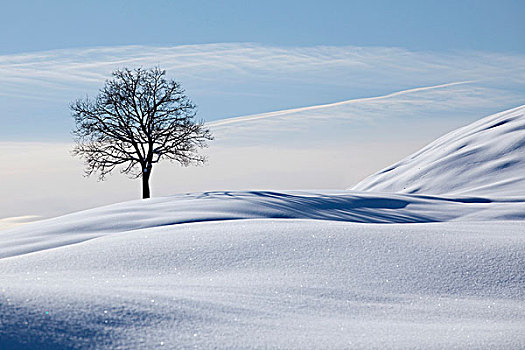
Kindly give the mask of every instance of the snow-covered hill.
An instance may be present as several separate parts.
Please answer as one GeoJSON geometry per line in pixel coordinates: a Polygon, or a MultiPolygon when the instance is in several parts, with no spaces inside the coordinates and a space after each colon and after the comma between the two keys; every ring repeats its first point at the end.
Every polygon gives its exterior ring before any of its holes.
{"type": "Polygon", "coordinates": [[[0,349],[141,348],[283,348],[290,349],[395,348],[525,349],[525,192],[523,188],[524,107],[490,117],[442,138],[390,171],[375,176],[376,185],[358,187],[372,191],[239,191],[198,193],[120,203],[33,223],[0,232],[0,349]],[[386,193],[408,180],[409,186],[400,193],[386,193]]]}
{"type": "Polygon", "coordinates": [[[514,196],[525,196],[525,105],[517,108],[490,116],[445,135],[411,156],[363,180],[351,189],[361,191],[409,193],[421,193],[437,195],[488,195],[493,197],[514,196]]]}
{"type": "Polygon", "coordinates": [[[525,227],[523,221],[421,224],[370,224],[298,219],[254,219],[246,220],[206,222],[156,227],[103,236],[80,243],[0,260],[0,348],[64,349],[79,348],[144,349],[228,348],[343,349],[395,348],[519,349],[525,347],[525,303],[524,299],[525,227]]]}
{"type": "Polygon", "coordinates": [[[525,198],[497,199],[470,196],[446,197],[419,195],[405,195],[339,191],[230,191],[197,193],[126,202],[84,211],[33,223],[0,232],[0,258],[34,252],[80,242],[108,235],[120,234],[136,230],[191,223],[252,219],[304,219],[338,221],[365,223],[423,223],[453,221],[506,220],[518,220],[525,219],[525,198]]]}

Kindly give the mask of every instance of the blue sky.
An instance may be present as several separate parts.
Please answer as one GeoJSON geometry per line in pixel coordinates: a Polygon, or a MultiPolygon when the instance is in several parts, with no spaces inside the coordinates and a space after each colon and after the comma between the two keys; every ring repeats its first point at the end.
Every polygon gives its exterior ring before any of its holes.
{"type": "Polygon", "coordinates": [[[500,0],[496,1],[476,0],[405,0],[389,1],[367,0],[363,1],[341,0],[337,1],[285,0],[246,1],[232,0],[215,1],[211,0],[174,1],[162,0],[141,1],[133,0],[94,1],[46,0],[3,1],[0,16],[0,54],[79,47],[130,45],[171,45],[228,42],[253,42],[277,46],[301,46],[336,45],[402,47],[411,50],[478,50],[498,52],[525,52],[525,20],[525,2],[520,0],[500,0]]]}

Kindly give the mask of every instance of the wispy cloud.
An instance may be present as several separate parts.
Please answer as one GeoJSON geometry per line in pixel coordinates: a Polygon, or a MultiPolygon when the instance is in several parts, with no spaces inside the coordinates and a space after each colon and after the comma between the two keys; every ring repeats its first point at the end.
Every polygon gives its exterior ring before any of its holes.
{"type": "Polygon", "coordinates": [[[464,81],[462,82],[455,82],[430,86],[421,87],[398,91],[388,94],[380,96],[369,97],[353,99],[334,103],[311,106],[296,108],[260,114],[238,117],[229,118],[209,123],[209,126],[215,128],[228,125],[270,118],[304,112],[327,110],[331,111],[331,117],[333,117],[333,112],[334,108],[352,104],[356,104],[388,99],[399,96],[408,94],[437,89],[441,89],[464,84],[474,83],[476,81],[464,81]]]}
{"type": "Polygon", "coordinates": [[[487,53],[468,53],[446,54],[413,52],[395,48],[327,47],[295,47],[287,48],[263,46],[254,44],[208,44],[168,47],[132,46],[61,50],[24,54],[0,56],[0,94],[11,93],[16,90],[27,93],[31,96],[48,93],[39,88],[56,89],[100,85],[115,68],[126,66],[149,66],[160,65],[182,80],[196,86],[202,84],[201,88],[211,88],[204,83],[218,82],[222,79],[228,79],[229,83],[244,83],[248,80],[278,82],[286,81],[286,85],[301,84],[317,84],[344,87],[367,89],[383,86],[388,89],[409,84],[423,86],[461,80],[484,80],[505,79],[509,82],[522,82],[525,78],[525,57],[521,55],[498,55],[487,53]]]}

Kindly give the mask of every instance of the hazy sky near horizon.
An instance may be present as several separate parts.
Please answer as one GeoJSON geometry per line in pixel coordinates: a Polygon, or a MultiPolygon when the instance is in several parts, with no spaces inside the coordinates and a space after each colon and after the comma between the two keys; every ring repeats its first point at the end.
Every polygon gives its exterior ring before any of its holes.
{"type": "Polygon", "coordinates": [[[70,157],[72,120],[67,106],[75,99],[95,95],[115,68],[160,66],[168,70],[168,75],[180,81],[199,108],[199,117],[211,123],[216,139],[208,149],[209,163],[207,167],[183,169],[166,163],[153,170],[153,196],[191,191],[249,189],[345,188],[421,147],[442,134],[487,115],[525,104],[525,3],[521,1],[205,1],[46,1],[4,2],[0,18],[0,140],[0,218],[29,215],[48,216],[139,197],[139,183],[117,174],[104,183],[82,177],[82,161],[70,157]]]}

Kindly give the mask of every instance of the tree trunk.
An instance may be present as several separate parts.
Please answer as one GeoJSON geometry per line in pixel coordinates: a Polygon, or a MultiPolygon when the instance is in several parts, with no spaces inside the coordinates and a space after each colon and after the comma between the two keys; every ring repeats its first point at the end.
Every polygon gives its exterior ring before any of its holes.
{"type": "Polygon", "coordinates": [[[142,183],[143,195],[143,199],[151,198],[150,197],[150,189],[149,185],[150,171],[152,170],[147,171],[143,172],[142,177],[142,183]]]}

